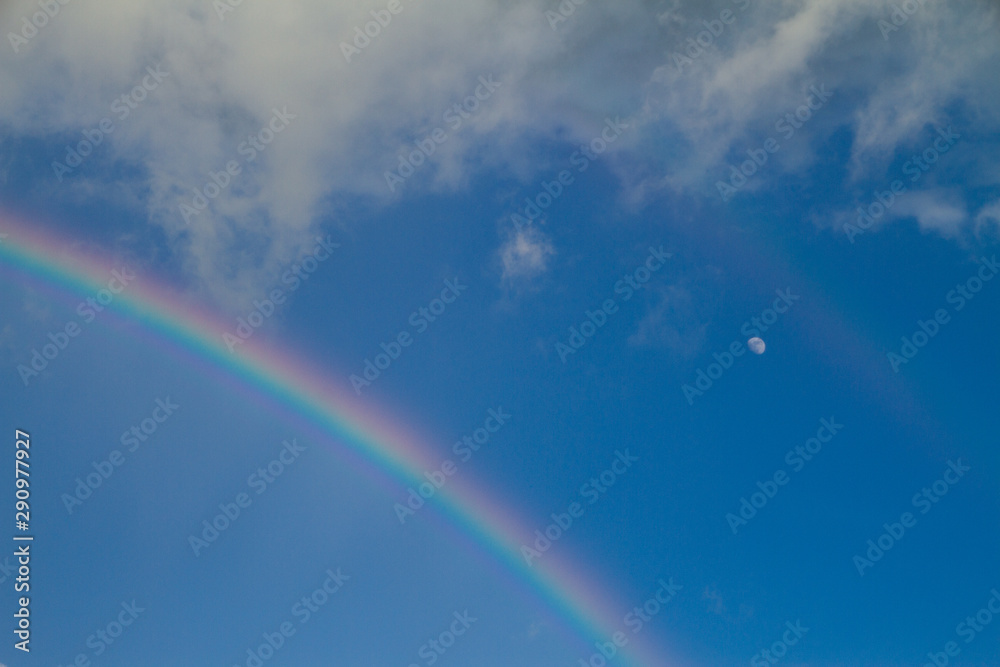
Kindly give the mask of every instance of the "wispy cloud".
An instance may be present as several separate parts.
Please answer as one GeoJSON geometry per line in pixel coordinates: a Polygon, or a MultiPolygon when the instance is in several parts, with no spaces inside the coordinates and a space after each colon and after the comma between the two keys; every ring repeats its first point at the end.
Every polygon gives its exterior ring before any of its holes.
{"type": "Polygon", "coordinates": [[[530,280],[544,273],[548,267],[548,258],[556,253],[552,244],[544,233],[535,227],[529,227],[514,232],[500,248],[499,253],[503,268],[502,280],[508,282],[530,280]]]}
{"type": "MultiPolygon", "coordinates": [[[[405,190],[463,188],[478,170],[500,170],[528,181],[549,166],[545,145],[589,141],[595,123],[608,114],[625,113],[639,126],[626,152],[644,176],[627,184],[641,198],[662,188],[709,192],[729,157],[746,150],[750,138],[773,132],[774,119],[800,103],[805,88],[820,81],[836,91],[840,112],[819,117],[774,159],[760,185],[816,160],[828,138],[845,127],[852,135],[850,179],[877,175],[898,147],[909,145],[924,125],[965,108],[984,136],[1000,127],[1000,93],[993,70],[1000,51],[996,7],[985,0],[927,4],[886,42],[875,23],[891,11],[888,3],[857,0],[792,0],[780,3],[714,1],[661,4],[624,0],[606,6],[592,4],[554,32],[545,18],[548,0],[469,0],[411,4],[348,62],[340,47],[382,2],[331,3],[309,0],[283,4],[280,13],[264,3],[242,3],[221,20],[204,1],[110,0],[70,6],[18,52],[0,51],[0,127],[5,137],[42,139],[54,162],[107,116],[114,100],[141,83],[146,66],[159,66],[170,74],[64,184],[52,178],[35,186],[56,198],[110,196],[166,235],[187,272],[220,296],[255,288],[312,240],[321,221],[337,224],[335,202],[358,195],[378,205],[392,202],[383,174],[397,165],[399,147],[411,144],[440,122],[440,114],[487,72],[504,82],[504,89],[435,155],[436,164],[405,190]],[[241,160],[242,172],[188,224],[178,208],[232,160],[241,160]],[[738,17],[691,65],[679,72],[671,57],[727,8],[738,17]],[[251,163],[238,152],[242,143],[265,127],[275,108],[286,108],[298,118],[251,163]],[[630,67],[608,66],[610,57],[628,53],[630,67]]],[[[504,240],[505,275],[510,278],[544,270],[548,249],[536,238],[504,240]]],[[[37,6],[30,0],[19,0],[0,7],[0,26],[14,26],[37,6]]]]}
{"type": "Polygon", "coordinates": [[[654,300],[640,321],[635,332],[627,339],[630,345],[641,348],[663,348],[681,357],[690,357],[700,352],[704,344],[709,321],[709,304],[699,303],[692,292],[680,285],[667,285],[655,288],[654,300]]]}

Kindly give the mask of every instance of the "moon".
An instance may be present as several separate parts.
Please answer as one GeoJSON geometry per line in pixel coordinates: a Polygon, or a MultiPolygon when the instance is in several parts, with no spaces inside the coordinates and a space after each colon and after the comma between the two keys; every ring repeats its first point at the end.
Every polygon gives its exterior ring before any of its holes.
{"type": "Polygon", "coordinates": [[[764,341],[758,337],[754,337],[749,339],[747,343],[748,348],[754,353],[758,355],[763,354],[766,348],[764,341]]]}

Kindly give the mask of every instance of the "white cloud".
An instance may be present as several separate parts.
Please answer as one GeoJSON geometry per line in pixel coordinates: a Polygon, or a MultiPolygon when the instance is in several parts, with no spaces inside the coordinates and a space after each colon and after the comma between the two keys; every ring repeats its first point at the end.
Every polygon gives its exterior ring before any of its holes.
{"type": "MultiPolygon", "coordinates": [[[[620,167],[636,201],[663,187],[712,193],[729,155],[743,153],[760,136],[773,134],[774,118],[799,105],[809,84],[824,83],[835,92],[839,113],[820,114],[775,157],[751,188],[810,165],[829,137],[846,126],[853,134],[851,178],[877,178],[895,149],[918,141],[923,125],[943,119],[960,104],[984,136],[997,129],[1000,94],[994,69],[1000,52],[996,8],[985,0],[926,4],[887,42],[875,24],[890,12],[888,3],[863,0],[785,0],[776,3],[750,2],[745,12],[730,0],[658,3],[636,0],[584,4],[554,32],[544,17],[550,0],[445,0],[433,3],[409,2],[348,65],[340,49],[385,1],[243,3],[221,21],[205,0],[109,0],[66,5],[16,56],[8,44],[0,49],[0,138],[44,138],[52,161],[109,113],[110,102],[140,82],[146,66],[159,64],[171,74],[62,186],[53,178],[35,187],[56,198],[112,197],[166,233],[188,271],[219,297],[254,291],[314,237],[319,219],[330,220],[339,198],[359,195],[377,203],[392,201],[383,173],[397,165],[399,152],[440,124],[443,111],[469,94],[480,75],[494,75],[504,86],[404,187],[402,192],[463,187],[478,169],[496,169],[529,181],[551,164],[544,145],[555,138],[571,146],[590,139],[606,115],[622,114],[641,124],[627,148],[637,168],[620,167]],[[298,118],[204,212],[186,225],[177,208],[229,160],[239,160],[238,145],[268,122],[273,108],[286,108],[298,118]],[[726,8],[738,17],[691,65],[679,73],[670,57],[726,8]]],[[[546,252],[513,244],[501,251],[513,261],[507,275],[544,264],[546,252]]],[[[17,0],[0,6],[0,32],[5,34],[38,8],[33,0],[17,0]]]]}
{"type": "MultiPolygon", "coordinates": [[[[150,0],[111,1],[68,5],[15,56],[9,48],[0,50],[0,135],[41,137],[53,141],[53,159],[63,158],[63,145],[80,141],[82,132],[110,115],[110,102],[140,82],[146,66],[160,64],[170,77],[108,135],[107,140],[62,187],[53,177],[47,186],[54,197],[88,197],[101,192],[113,165],[139,167],[139,175],[126,185],[138,193],[147,220],[165,230],[190,272],[219,294],[244,291],[276,270],[314,236],[317,220],[332,213],[331,198],[359,194],[381,202],[391,198],[382,173],[396,166],[399,151],[442,122],[443,111],[475,90],[478,77],[493,74],[505,87],[448,142],[447,148],[406,187],[459,187],[469,177],[472,155],[494,167],[509,164],[530,174],[535,139],[558,132],[569,141],[589,136],[619,89],[640,87],[640,73],[621,77],[596,99],[576,88],[556,97],[551,86],[605,51],[598,47],[581,62],[567,58],[566,42],[597,29],[614,34],[600,7],[581,7],[572,24],[555,33],[545,21],[543,0],[510,3],[487,0],[435,3],[403,2],[404,9],[348,64],[339,46],[386,4],[381,0],[347,3],[302,0],[279,5],[245,2],[221,21],[203,0],[161,3],[150,0]],[[273,108],[286,108],[298,118],[211,203],[210,209],[185,224],[178,208],[230,160],[242,160],[237,146],[267,123],[273,108]],[[249,255],[233,251],[255,246],[249,255]]],[[[18,1],[0,9],[0,27],[15,26],[36,8],[31,1],[18,1]]],[[[628,0],[613,11],[626,16],[641,3],[628,0]]]]}
{"type": "Polygon", "coordinates": [[[969,218],[960,194],[955,191],[940,189],[933,189],[903,194],[892,210],[892,217],[899,218],[912,217],[916,219],[921,230],[934,231],[946,237],[956,238],[960,236],[962,226],[968,222],[969,218]]]}
{"type": "MultiPolygon", "coordinates": [[[[713,183],[728,176],[728,166],[746,158],[745,149],[758,148],[766,136],[781,138],[775,130],[775,120],[800,104],[809,85],[822,84],[835,93],[831,112],[822,110],[776,153],[745,190],[760,188],[800,172],[833,148],[826,142],[846,128],[852,137],[848,182],[878,182],[898,151],[925,146],[927,125],[945,124],[953,114],[971,115],[976,132],[987,138],[1000,129],[1000,90],[994,70],[1000,55],[998,8],[983,0],[954,3],[924,3],[904,25],[884,39],[876,21],[890,17],[891,3],[856,0],[791,0],[778,3],[753,3],[742,13],[729,2],[711,2],[679,8],[687,17],[661,20],[670,35],[667,57],[650,79],[644,112],[647,133],[654,126],[661,140],[646,142],[663,168],[658,185],[674,190],[692,190],[709,197],[718,196],[713,183]],[[691,63],[678,67],[671,54],[684,52],[686,40],[705,30],[702,20],[714,20],[728,7],[736,17],[691,63]]],[[[993,186],[1000,182],[988,149],[967,156],[968,162],[994,174],[993,186]]]]}
{"type": "Polygon", "coordinates": [[[1000,201],[996,201],[981,208],[976,217],[976,232],[978,233],[982,231],[985,226],[992,225],[1000,231],[1000,201]]]}
{"type": "Polygon", "coordinates": [[[503,268],[502,279],[507,282],[530,280],[540,275],[546,271],[549,257],[556,254],[551,242],[545,234],[533,226],[515,231],[500,248],[499,253],[503,268]]]}

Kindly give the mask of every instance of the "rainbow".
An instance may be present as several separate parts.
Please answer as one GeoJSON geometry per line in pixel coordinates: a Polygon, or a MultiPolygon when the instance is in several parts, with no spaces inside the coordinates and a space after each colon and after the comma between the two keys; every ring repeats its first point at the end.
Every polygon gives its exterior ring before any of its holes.
{"type": "MultiPolygon", "coordinates": [[[[331,386],[317,371],[281,351],[247,340],[233,355],[222,341],[228,325],[183,301],[177,293],[166,285],[152,284],[141,275],[108,308],[120,320],[139,323],[145,332],[177,353],[208,365],[212,370],[253,388],[266,402],[303,420],[324,434],[360,465],[367,464],[405,488],[424,482],[423,472],[436,466],[418,440],[342,390],[331,386]]],[[[517,580],[527,593],[542,600],[560,621],[559,625],[591,648],[620,629],[625,608],[599,589],[579,568],[550,552],[529,567],[519,550],[535,527],[529,528],[481,490],[450,482],[427,503],[475,549],[517,580]]],[[[28,227],[4,213],[0,230],[8,235],[0,241],[0,270],[22,283],[29,280],[72,296],[89,295],[106,286],[114,263],[70,249],[71,242],[28,227]]],[[[619,664],[664,665],[665,659],[636,636],[617,659],[619,664]]]]}

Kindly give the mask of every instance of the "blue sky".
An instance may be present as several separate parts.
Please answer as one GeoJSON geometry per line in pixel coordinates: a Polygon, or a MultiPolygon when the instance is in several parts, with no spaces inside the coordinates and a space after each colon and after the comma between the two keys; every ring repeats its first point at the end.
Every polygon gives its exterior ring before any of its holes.
{"type": "MultiPolygon", "coordinates": [[[[288,297],[254,334],[254,341],[298,358],[343,392],[401,331],[413,339],[358,399],[426,444],[430,460],[458,459],[452,445],[482,426],[492,408],[511,416],[456,472],[456,482],[486,491],[518,519],[525,543],[575,501],[585,512],[550,548],[607,598],[601,610],[663,665],[983,665],[1000,664],[997,573],[996,332],[1000,280],[992,281],[998,248],[998,10],[989,2],[856,2],[564,2],[322,3],[303,0],[280,8],[252,3],[68,3],[31,32],[35,1],[0,7],[0,209],[61,239],[67,249],[102,254],[110,270],[133,266],[139,283],[162,285],[235,327],[277,288],[288,297]],[[663,580],[681,586],[635,635],[626,616],[655,595],[663,580]],[[305,278],[291,279],[319,238],[331,249],[305,278]],[[605,489],[600,477],[625,450],[636,460],[605,489]],[[89,137],[102,140],[78,165],[68,152],[89,137]],[[355,28],[382,17],[377,36],[355,42],[355,28]],[[767,343],[762,356],[744,350],[755,333],[767,343]]],[[[556,612],[431,505],[401,526],[394,509],[407,490],[263,395],[113,313],[100,314],[27,387],[18,369],[95,294],[59,289],[11,268],[0,253],[0,360],[4,369],[0,422],[32,433],[33,474],[32,651],[17,651],[9,630],[0,651],[2,664],[187,665],[247,665],[247,651],[292,625],[268,665],[599,665],[593,638],[572,633],[556,612]],[[245,492],[241,516],[195,556],[189,537],[245,492]],[[117,449],[125,461],[71,512],[64,496],[117,449]],[[110,645],[94,638],[123,614],[133,622],[110,645]],[[328,601],[306,616],[298,602],[327,583],[328,601]],[[146,420],[148,438],[130,452],[121,437],[146,420]],[[451,627],[464,631],[441,653],[427,643],[451,627]],[[251,476],[284,456],[278,476],[251,476]]],[[[11,578],[0,582],[5,610],[17,605],[11,578]]]]}

